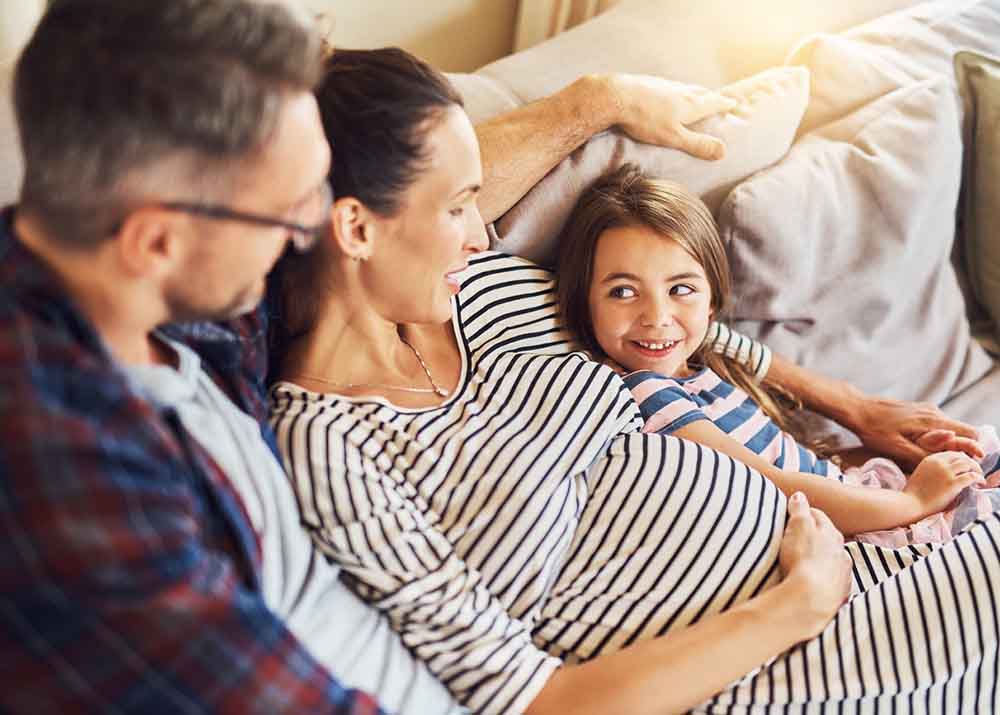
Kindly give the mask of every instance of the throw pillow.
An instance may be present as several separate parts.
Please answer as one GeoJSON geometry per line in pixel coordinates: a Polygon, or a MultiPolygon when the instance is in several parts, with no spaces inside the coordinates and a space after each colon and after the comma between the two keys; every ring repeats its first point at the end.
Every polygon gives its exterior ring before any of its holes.
{"type": "Polygon", "coordinates": [[[964,124],[965,167],[962,214],[962,244],[966,269],[974,296],[989,315],[994,338],[1000,339],[1000,240],[996,237],[1000,220],[1000,60],[969,52],[962,52],[955,57],[955,66],[965,109],[964,124]]]}
{"type": "Polygon", "coordinates": [[[522,104],[519,100],[510,93],[502,84],[483,75],[464,73],[444,73],[447,78],[462,97],[466,111],[472,122],[476,124],[516,108],[522,104]]]}
{"type": "Polygon", "coordinates": [[[960,128],[949,79],[937,78],[894,91],[846,117],[802,137],[782,162],[744,182],[728,197],[720,212],[720,229],[730,255],[734,277],[733,326],[765,342],[776,351],[811,369],[850,381],[868,392],[937,403],[989,372],[990,360],[970,336],[963,297],[950,258],[962,167],[960,128]]]}
{"type": "Polygon", "coordinates": [[[727,144],[726,158],[716,162],[699,160],[679,151],[635,142],[619,131],[608,131],[595,136],[560,163],[495,224],[494,249],[516,254],[545,265],[554,261],[558,236],[583,190],[602,174],[627,162],[636,163],[650,175],[681,182],[703,197],[712,209],[716,209],[730,189],[746,177],[780,159],[789,150],[808,99],[808,74],[803,68],[777,68],[729,86],[721,91],[739,101],[739,106],[730,113],[707,118],[693,128],[719,137],[727,144]]]}
{"type": "Polygon", "coordinates": [[[787,64],[809,67],[812,79],[810,102],[800,127],[800,135],[850,113],[872,100],[900,87],[934,77],[947,77],[954,87],[953,57],[957,51],[964,49],[1000,56],[1000,0],[963,0],[963,2],[926,2],[909,9],[884,16],[840,35],[815,35],[803,41],[789,56],[787,64]]]}

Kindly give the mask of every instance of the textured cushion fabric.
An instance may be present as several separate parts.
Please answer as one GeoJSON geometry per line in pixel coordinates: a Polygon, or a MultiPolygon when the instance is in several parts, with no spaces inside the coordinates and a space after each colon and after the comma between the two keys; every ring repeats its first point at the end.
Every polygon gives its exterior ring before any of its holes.
{"type": "Polygon", "coordinates": [[[502,84],[484,75],[465,73],[445,73],[448,79],[463,98],[466,111],[474,124],[484,121],[520,106],[521,102],[508,91],[502,84]]]}
{"type": "Polygon", "coordinates": [[[13,110],[11,94],[13,75],[13,64],[0,65],[0,207],[15,202],[18,196],[23,172],[23,163],[13,110]]]}
{"type": "Polygon", "coordinates": [[[963,298],[950,258],[962,166],[960,126],[948,79],[938,78],[899,89],[843,118],[801,138],[782,162],[742,183],[726,200],[720,212],[720,228],[731,258],[734,275],[733,325],[808,368],[850,381],[869,392],[938,403],[984,376],[991,368],[991,360],[970,337],[963,298]]]}
{"type": "Polygon", "coordinates": [[[1000,60],[969,52],[962,52],[956,56],[955,67],[965,108],[964,134],[965,154],[965,178],[964,182],[961,232],[964,260],[970,285],[976,300],[989,314],[994,340],[1000,339],[1000,222],[1000,60]]]}
{"type": "Polygon", "coordinates": [[[817,35],[804,40],[791,54],[787,63],[809,67],[812,79],[810,104],[800,127],[800,135],[841,117],[897,88],[933,77],[946,77],[954,84],[953,58],[957,51],[968,50],[1000,56],[1000,0],[938,0],[885,16],[840,35],[817,35]]]}
{"type": "Polygon", "coordinates": [[[774,163],[789,150],[808,99],[809,74],[802,68],[776,68],[731,85],[722,91],[741,103],[730,113],[708,118],[694,128],[721,138],[727,145],[726,158],[716,162],[700,160],[676,150],[635,142],[617,130],[605,132],[594,137],[560,163],[495,224],[496,236],[492,248],[522,256],[543,264],[554,262],[558,237],[582,191],[603,173],[627,162],[635,162],[649,175],[681,182],[703,197],[714,211],[733,186],[754,172],[774,163]]]}
{"type": "Polygon", "coordinates": [[[583,74],[619,71],[665,76],[675,80],[717,88],[781,63],[791,45],[806,33],[840,31],[885,13],[916,4],[916,0],[839,0],[835,2],[804,2],[800,0],[754,0],[748,3],[731,0],[624,0],[591,20],[534,47],[503,58],[480,69],[480,73],[502,82],[512,93],[527,102],[549,95],[583,74]]]}
{"type": "Polygon", "coordinates": [[[42,14],[45,4],[44,0],[18,0],[0,3],[0,207],[14,202],[18,197],[23,171],[23,162],[13,113],[11,93],[14,68],[17,58],[42,14]]]}

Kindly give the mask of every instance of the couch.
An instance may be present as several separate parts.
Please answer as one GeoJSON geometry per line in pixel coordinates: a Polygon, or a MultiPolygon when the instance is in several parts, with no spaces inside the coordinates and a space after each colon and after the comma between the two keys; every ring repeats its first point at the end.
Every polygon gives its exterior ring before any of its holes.
{"type": "MultiPolygon", "coordinates": [[[[554,240],[577,193],[600,172],[623,161],[637,161],[651,172],[686,182],[699,192],[715,212],[733,264],[736,291],[730,321],[810,368],[854,382],[870,393],[938,403],[950,414],[976,424],[1000,424],[1000,366],[982,345],[994,346],[1000,319],[1000,252],[990,240],[989,160],[990,123],[972,121],[988,102],[978,102],[969,88],[983,82],[979,56],[1000,56],[1000,0],[847,0],[815,4],[792,0],[699,0],[624,0],[609,11],[542,44],[497,61],[471,74],[451,75],[474,120],[482,120],[555,91],[585,72],[628,71],[655,74],[721,89],[741,102],[732,113],[706,120],[697,128],[721,136],[729,146],[725,160],[709,164],[666,149],[639,145],[613,130],[595,137],[557,167],[492,227],[494,247],[545,262],[551,259],[554,240]]],[[[9,104],[11,44],[21,41],[7,34],[0,54],[0,204],[15,201],[21,168],[9,104]]]]}
{"type": "MultiPolygon", "coordinates": [[[[871,393],[940,404],[947,413],[975,424],[1000,424],[1000,371],[995,352],[1000,323],[1000,238],[992,240],[994,204],[1000,205],[1000,166],[993,177],[993,145],[1000,149],[1000,81],[991,57],[1000,56],[1000,0],[876,1],[803,3],[798,0],[755,0],[746,4],[718,0],[624,0],[609,11],[557,37],[468,74],[451,75],[475,121],[481,121],[559,89],[583,72],[624,71],[650,73],[720,89],[741,102],[731,114],[706,120],[698,127],[727,141],[727,156],[718,163],[704,163],[671,150],[640,145],[613,130],[593,138],[558,166],[491,227],[493,247],[548,264],[553,258],[555,240],[577,195],[596,175],[625,161],[636,161],[650,173],[688,183],[714,211],[730,257],[736,286],[729,322],[806,366],[853,383],[871,393]]],[[[836,434],[848,446],[851,435],[836,434]]]]}

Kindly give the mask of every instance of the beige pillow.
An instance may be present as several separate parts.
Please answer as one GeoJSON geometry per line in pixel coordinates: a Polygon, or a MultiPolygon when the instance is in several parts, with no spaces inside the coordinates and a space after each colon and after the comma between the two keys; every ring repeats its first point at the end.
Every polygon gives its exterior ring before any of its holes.
{"type": "Polygon", "coordinates": [[[969,52],[961,52],[955,58],[956,72],[964,101],[965,113],[964,129],[965,163],[961,234],[966,269],[975,298],[988,313],[994,338],[1000,339],[1000,207],[1000,60],[969,52]]]}
{"type": "Polygon", "coordinates": [[[12,103],[13,65],[0,65],[0,207],[15,202],[18,197],[23,174],[23,161],[12,103]]]}
{"type": "Polygon", "coordinates": [[[722,89],[741,103],[731,113],[710,117],[692,128],[721,138],[728,145],[725,158],[716,162],[700,160],[676,150],[636,142],[617,131],[608,131],[595,136],[558,165],[495,223],[495,237],[493,248],[525,257],[542,264],[554,262],[558,237],[582,191],[602,174],[627,162],[636,163],[650,175],[681,182],[703,197],[712,209],[716,209],[730,189],[746,177],[780,159],[789,150],[808,99],[808,73],[802,68],[777,68],[722,89]]]}
{"type": "Polygon", "coordinates": [[[850,381],[867,392],[938,403],[984,376],[990,368],[990,359],[970,337],[963,298],[950,257],[962,169],[961,132],[949,79],[937,78],[896,90],[846,117],[802,137],[780,163],[742,183],[725,201],[718,220],[734,271],[733,327],[764,341],[778,353],[818,372],[850,381]]]}
{"type": "Polygon", "coordinates": [[[800,127],[800,135],[849,114],[864,105],[900,87],[935,77],[944,77],[951,83],[954,101],[958,102],[953,69],[953,56],[962,49],[1000,56],[1000,0],[964,0],[960,2],[942,1],[924,3],[913,8],[885,16],[840,35],[817,35],[804,40],[790,55],[786,64],[806,66],[811,71],[812,82],[810,102],[800,127]]]}
{"type": "Polygon", "coordinates": [[[516,108],[522,104],[502,84],[483,75],[464,73],[445,73],[445,75],[462,97],[465,105],[465,109],[474,125],[488,119],[516,108]]]}

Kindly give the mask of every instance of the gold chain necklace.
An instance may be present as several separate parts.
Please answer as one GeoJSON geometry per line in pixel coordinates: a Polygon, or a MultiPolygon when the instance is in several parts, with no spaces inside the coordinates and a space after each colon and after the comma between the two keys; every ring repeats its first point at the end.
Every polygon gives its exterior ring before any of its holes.
{"type": "Polygon", "coordinates": [[[417,348],[400,335],[400,340],[409,347],[414,354],[432,386],[431,388],[422,388],[373,383],[340,383],[316,376],[301,373],[299,377],[343,389],[360,388],[374,388],[414,393],[435,394],[441,397],[448,397],[448,391],[438,385],[431,374],[428,367],[417,348]]]}

